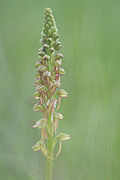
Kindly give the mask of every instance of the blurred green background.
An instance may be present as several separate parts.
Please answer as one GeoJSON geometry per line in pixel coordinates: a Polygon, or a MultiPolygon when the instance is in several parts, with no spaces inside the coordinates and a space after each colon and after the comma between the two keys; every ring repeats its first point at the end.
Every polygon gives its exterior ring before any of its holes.
{"type": "Polygon", "coordinates": [[[32,145],[39,139],[40,135],[39,131],[32,129],[32,125],[41,117],[41,114],[33,112],[32,108],[35,102],[31,97],[34,91],[33,84],[35,73],[34,65],[37,58],[38,50],[41,46],[39,42],[43,24],[43,12],[45,7],[52,8],[63,46],[62,51],[64,55],[64,66],[67,74],[62,78],[62,87],[69,92],[69,98],[62,100],[62,105],[60,110],[64,115],[64,120],[60,122],[58,132],[65,132],[71,135],[71,140],[63,143],[62,152],[56,161],[54,161],[54,171],[53,180],[120,180],[120,1],[114,0],[90,0],[58,0],[0,0],[0,180],[44,180],[45,174],[45,168],[46,164],[45,159],[40,152],[36,153],[32,152],[32,145]]]}

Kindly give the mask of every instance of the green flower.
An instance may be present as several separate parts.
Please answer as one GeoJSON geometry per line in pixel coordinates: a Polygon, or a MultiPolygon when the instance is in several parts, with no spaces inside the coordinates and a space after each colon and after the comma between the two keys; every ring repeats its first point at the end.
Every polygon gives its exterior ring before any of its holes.
{"type": "Polygon", "coordinates": [[[42,37],[40,41],[42,45],[38,52],[38,58],[35,64],[36,72],[34,84],[36,90],[33,96],[36,101],[37,99],[37,103],[33,108],[34,112],[40,111],[42,112],[43,118],[37,122],[35,123],[34,128],[38,128],[41,132],[41,137],[40,141],[36,143],[33,147],[33,151],[37,151],[41,150],[46,157],[50,160],[53,159],[53,150],[57,141],[61,141],[70,139],[70,136],[62,133],[60,133],[54,137],[58,125],[58,121],[62,119],[63,119],[63,115],[57,111],[60,106],[60,99],[63,97],[67,97],[68,93],[65,91],[61,89],[59,91],[59,89],[61,85],[60,80],[60,76],[64,75],[65,74],[65,70],[61,67],[62,64],[63,54],[57,51],[62,47],[59,37],[58,32],[53,15],[52,16],[52,11],[50,8],[46,8],[45,11],[45,15],[43,28],[42,33],[42,37]],[[50,143],[54,145],[51,147],[49,146],[50,143]],[[46,146],[47,143],[47,148],[46,146]]]}

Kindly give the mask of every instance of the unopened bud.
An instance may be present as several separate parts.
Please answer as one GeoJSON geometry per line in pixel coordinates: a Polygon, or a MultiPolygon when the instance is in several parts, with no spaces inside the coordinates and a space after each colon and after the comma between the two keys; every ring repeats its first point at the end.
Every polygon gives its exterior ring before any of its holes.
{"type": "Polygon", "coordinates": [[[43,45],[44,44],[44,40],[42,39],[40,39],[40,41],[43,45]]]}
{"type": "Polygon", "coordinates": [[[57,59],[54,63],[55,66],[60,66],[62,62],[62,60],[60,58],[58,61],[57,59]]]}
{"type": "Polygon", "coordinates": [[[43,58],[45,60],[49,60],[50,58],[50,56],[48,55],[44,55],[43,58]]]}
{"type": "Polygon", "coordinates": [[[51,72],[45,71],[43,74],[44,78],[46,76],[50,77],[51,76],[51,72]]]}
{"type": "Polygon", "coordinates": [[[52,86],[60,87],[61,83],[57,80],[53,80],[52,82],[52,86]]]}
{"type": "Polygon", "coordinates": [[[49,45],[48,44],[44,44],[44,48],[48,49],[49,47],[49,45]]]}
{"type": "Polygon", "coordinates": [[[47,40],[49,44],[53,41],[51,40],[53,39],[49,38],[47,40]]]}
{"type": "Polygon", "coordinates": [[[54,47],[50,48],[51,53],[52,53],[56,50],[53,48],[54,47]]]}
{"type": "Polygon", "coordinates": [[[62,53],[59,53],[55,55],[55,58],[56,60],[61,59],[64,57],[62,53]]]}
{"type": "Polygon", "coordinates": [[[60,49],[62,46],[60,43],[58,44],[56,44],[54,48],[56,49],[54,50],[60,50],[60,49]]]}
{"type": "Polygon", "coordinates": [[[37,86],[41,83],[41,79],[37,79],[37,77],[34,82],[34,84],[35,88],[37,86]]]}
{"type": "Polygon", "coordinates": [[[40,77],[40,73],[38,72],[36,72],[35,76],[36,78],[40,77]]]}
{"type": "Polygon", "coordinates": [[[35,64],[35,66],[33,67],[38,68],[41,64],[41,62],[38,60],[35,64]]]}
{"type": "Polygon", "coordinates": [[[46,66],[42,65],[38,67],[38,71],[41,71],[42,72],[46,70],[47,69],[46,66]]]}
{"type": "Polygon", "coordinates": [[[54,41],[58,40],[59,37],[60,36],[56,34],[56,31],[53,35],[53,37],[54,41]]]}
{"type": "Polygon", "coordinates": [[[45,86],[44,85],[40,85],[36,87],[36,90],[39,91],[44,91],[45,90],[45,86]]]}
{"type": "Polygon", "coordinates": [[[42,57],[44,56],[45,52],[41,51],[40,50],[38,54],[42,57]]]}

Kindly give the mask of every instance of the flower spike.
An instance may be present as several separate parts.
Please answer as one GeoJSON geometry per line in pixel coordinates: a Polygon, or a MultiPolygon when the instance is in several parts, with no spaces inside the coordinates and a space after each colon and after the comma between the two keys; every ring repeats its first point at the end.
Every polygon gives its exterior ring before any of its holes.
{"type": "Polygon", "coordinates": [[[61,85],[60,81],[60,77],[64,75],[65,74],[65,70],[61,67],[63,58],[63,54],[59,52],[60,49],[62,45],[59,39],[58,31],[55,22],[54,18],[52,14],[52,10],[50,8],[46,8],[44,14],[44,21],[42,33],[41,32],[42,37],[40,41],[42,45],[38,52],[38,58],[35,64],[36,73],[34,82],[34,86],[36,90],[33,96],[34,98],[37,102],[32,109],[36,112],[41,111],[43,116],[41,120],[37,121],[33,126],[33,128],[36,128],[40,130],[41,134],[41,138],[33,147],[33,151],[40,151],[45,155],[48,160],[48,165],[54,159],[53,157],[53,153],[55,146],[57,142],[60,142],[60,145],[58,153],[56,157],[60,154],[61,150],[61,145],[62,141],[70,139],[70,136],[66,134],[62,133],[56,134],[59,120],[63,119],[63,115],[61,113],[57,112],[60,107],[61,99],[63,97],[67,97],[68,93],[64,90],[63,89],[59,89],[61,85]]]}

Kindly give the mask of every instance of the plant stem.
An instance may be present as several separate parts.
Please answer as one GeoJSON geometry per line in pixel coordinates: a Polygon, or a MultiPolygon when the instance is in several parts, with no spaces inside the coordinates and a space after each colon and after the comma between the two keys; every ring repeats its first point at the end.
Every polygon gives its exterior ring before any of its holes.
{"type": "MultiPolygon", "coordinates": [[[[52,174],[53,164],[53,160],[51,159],[47,159],[46,170],[46,180],[52,180],[52,174]]],[[[52,139],[53,138],[49,137],[48,142],[48,150],[50,154],[51,158],[53,154],[53,148],[52,143],[53,145],[52,140],[52,139]]]]}
{"type": "MultiPolygon", "coordinates": [[[[49,114],[48,125],[50,132],[49,137],[48,135],[47,147],[50,157],[53,157],[53,130],[51,120],[51,111],[49,114]]],[[[49,160],[47,157],[46,171],[46,180],[52,180],[52,174],[53,164],[53,160],[49,158],[49,160]]]]}

